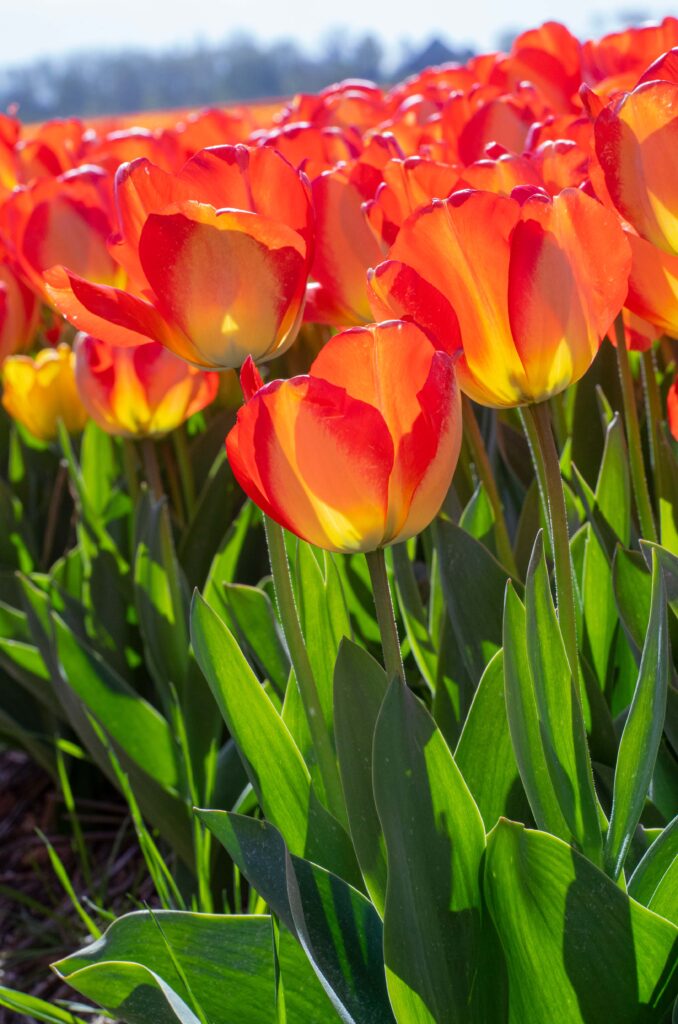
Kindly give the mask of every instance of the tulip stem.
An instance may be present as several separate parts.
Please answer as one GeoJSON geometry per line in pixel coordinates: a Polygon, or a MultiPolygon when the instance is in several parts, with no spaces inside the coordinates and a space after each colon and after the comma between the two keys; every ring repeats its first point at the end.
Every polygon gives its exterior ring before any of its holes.
{"type": "Polygon", "coordinates": [[[645,396],[646,415],[650,445],[651,465],[657,475],[659,458],[659,435],[662,418],[662,408],[661,397],[657,383],[654,350],[650,348],[642,354],[642,368],[645,396]]]}
{"type": "Polygon", "coordinates": [[[397,628],[386,568],[384,549],[380,548],[374,551],[366,553],[366,558],[370,575],[382,644],[384,662],[389,684],[395,676],[404,684],[405,676],[397,628]]]}
{"type": "Polygon", "coordinates": [[[141,441],[141,448],[142,456],[146,478],[154,498],[157,501],[164,497],[164,492],[160,470],[155,443],[151,438],[143,438],[141,441]]]}
{"type": "Polygon", "coordinates": [[[343,823],[346,819],[344,800],[335,754],[320,702],[317,686],[303,636],[293,589],[283,530],[279,524],[264,514],[264,522],[275,593],[282,626],[303,705],[329,809],[343,823]]]}
{"type": "Polygon", "coordinates": [[[548,524],[554,560],[558,617],[571,673],[577,684],[579,679],[574,580],[570,549],[566,506],[558,452],[554,440],[548,404],[544,402],[524,407],[521,414],[537,476],[544,513],[548,524]]]}
{"type": "Polygon", "coordinates": [[[47,570],[50,565],[49,559],[53,549],[60,509],[62,504],[68,478],[68,463],[64,460],[60,460],[50,500],[40,562],[42,569],[47,570]]]}
{"type": "Polygon", "coordinates": [[[629,462],[631,478],[642,536],[648,540],[656,542],[658,538],[653,516],[644,464],[638,416],[634,390],[634,384],[628,357],[623,321],[620,313],[615,322],[617,361],[620,380],[629,453],[629,462]]]}
{"type": "Polygon", "coordinates": [[[479,479],[484,487],[494,513],[497,550],[500,560],[508,571],[517,578],[518,572],[509,536],[501,500],[484,441],[472,404],[467,395],[462,395],[463,425],[479,479]]]}
{"type": "Polygon", "coordinates": [[[185,427],[181,424],[172,434],[172,440],[177,461],[182,488],[187,523],[191,521],[195,510],[196,498],[194,476],[186,438],[185,427]]]}

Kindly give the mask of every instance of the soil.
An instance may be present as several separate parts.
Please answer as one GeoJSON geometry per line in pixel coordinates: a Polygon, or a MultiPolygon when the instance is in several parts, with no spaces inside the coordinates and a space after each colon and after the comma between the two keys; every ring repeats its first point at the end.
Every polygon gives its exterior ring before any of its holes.
{"type": "MultiPolygon", "coordinates": [[[[107,923],[96,906],[119,915],[153,896],[125,806],[113,790],[91,799],[78,799],[76,805],[88,866],[83,865],[69,815],[51,777],[21,752],[0,749],[0,985],[50,1001],[86,1003],[51,970],[49,965],[86,944],[91,938],[53,870],[42,832],[58,854],[79,900],[101,928],[107,923]]],[[[23,1024],[34,1019],[0,1008],[0,1024],[23,1024]]],[[[86,1014],[87,1020],[93,1024],[102,1019],[86,1014]]]]}

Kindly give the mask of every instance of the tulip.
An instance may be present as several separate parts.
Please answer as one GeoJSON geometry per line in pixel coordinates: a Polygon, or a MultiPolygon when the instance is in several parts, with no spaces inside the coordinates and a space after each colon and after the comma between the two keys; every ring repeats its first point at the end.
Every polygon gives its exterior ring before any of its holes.
{"type": "Polygon", "coordinates": [[[678,190],[675,173],[675,155],[678,144],[678,82],[648,81],[601,111],[595,121],[595,143],[597,162],[591,168],[593,184],[601,200],[614,207],[629,226],[627,230],[633,261],[629,285],[628,307],[635,314],[670,334],[678,334],[678,190]]]}
{"type": "Polygon", "coordinates": [[[147,342],[131,347],[113,346],[84,334],[77,339],[75,347],[75,376],[80,397],[90,417],[107,433],[127,437],[157,437],[168,433],[214,400],[219,386],[219,374],[204,372],[188,364],[155,342],[147,342]]]}
{"type": "Polygon", "coordinates": [[[39,311],[39,304],[35,295],[13,268],[9,262],[0,262],[0,363],[8,356],[27,350],[31,347],[38,325],[39,311]]]}
{"type": "Polygon", "coordinates": [[[103,170],[91,166],[54,178],[40,178],[29,186],[16,189],[4,204],[0,213],[0,224],[7,246],[19,268],[36,293],[51,301],[45,282],[45,273],[56,264],[66,264],[76,273],[102,284],[110,285],[122,283],[124,275],[109,251],[107,244],[112,227],[108,196],[108,180],[103,170]]]}
{"type": "Polygon", "coordinates": [[[316,282],[310,288],[311,305],[305,317],[318,322],[344,326],[369,322],[371,318],[366,275],[367,269],[383,256],[382,248],[369,225],[362,204],[372,199],[383,180],[383,169],[390,159],[402,155],[395,141],[389,137],[375,136],[359,159],[324,173],[314,180],[312,187],[316,218],[316,246],[313,272],[316,282]]]}
{"type": "Polygon", "coordinates": [[[267,515],[303,539],[333,552],[368,552],[411,537],[426,527],[437,513],[448,490],[459,453],[461,434],[460,400],[452,357],[436,349],[423,332],[413,324],[391,322],[346,330],[330,340],[314,362],[308,375],[262,385],[251,360],[243,369],[242,382],[247,400],[225,442],[230,464],[243,489],[267,515]]]}
{"type": "Polygon", "coordinates": [[[8,413],[38,439],[45,441],[53,440],[57,436],[59,420],[63,422],[69,433],[78,433],[83,429],[87,419],[87,413],[78,395],[74,372],[75,360],[73,352],[68,345],[62,343],[56,348],[41,349],[34,358],[24,355],[14,355],[5,360],[2,370],[3,395],[2,402],[8,413]]]}
{"type": "Polygon", "coordinates": [[[174,176],[142,158],[118,169],[115,188],[121,235],[110,248],[131,282],[128,291],[97,285],[64,266],[53,268],[49,275],[49,295],[64,315],[79,328],[116,346],[155,340],[197,367],[222,369],[241,365],[248,353],[258,360],[270,360],[291,345],[301,322],[307,277],[312,253],[311,199],[299,174],[277,153],[269,149],[248,150],[245,146],[224,146],[199,152],[174,176]]]}
{"type": "Polygon", "coordinates": [[[464,348],[456,368],[461,389],[482,405],[508,407],[544,401],[581,377],[593,361],[601,341],[625,301],[631,253],[616,215],[579,190],[566,189],[554,198],[534,188],[522,188],[507,197],[479,191],[460,192],[417,211],[403,225],[387,260],[371,274],[374,315],[383,316],[385,312],[420,323],[441,349],[464,348]]]}

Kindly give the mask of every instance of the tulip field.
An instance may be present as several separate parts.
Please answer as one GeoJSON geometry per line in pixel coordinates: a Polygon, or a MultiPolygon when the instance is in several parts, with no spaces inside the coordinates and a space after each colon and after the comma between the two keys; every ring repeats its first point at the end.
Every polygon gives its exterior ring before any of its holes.
{"type": "Polygon", "coordinates": [[[678,18],[583,41],[553,21],[517,36],[510,50],[430,69],[388,88],[357,79],[267,105],[28,125],[11,112],[0,119],[0,771],[29,781],[0,792],[0,1020],[76,1024],[652,1024],[678,1023],[678,144],[678,18]]]}

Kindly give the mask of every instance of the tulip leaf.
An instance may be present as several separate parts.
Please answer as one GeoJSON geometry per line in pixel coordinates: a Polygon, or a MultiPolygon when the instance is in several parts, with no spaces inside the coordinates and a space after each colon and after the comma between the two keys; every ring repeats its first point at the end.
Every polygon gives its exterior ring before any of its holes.
{"type": "Polygon", "coordinates": [[[384,953],[389,993],[396,1020],[407,1024],[481,1021],[494,1019],[486,1000],[494,1008],[501,1006],[502,990],[495,962],[492,986],[482,972],[484,942],[479,874],[486,841],[482,818],[445,741],[425,707],[397,678],[390,686],[378,718],[374,741],[373,769],[375,799],[387,847],[388,879],[384,919],[384,953]]]}
{"type": "Polygon", "coordinates": [[[669,675],[668,623],[664,580],[656,553],[653,557],[652,592],[650,615],[635,692],[621,738],[615,773],[612,813],[605,847],[606,865],[615,879],[621,872],[632,836],[639,821],[652,778],[664,726],[669,675]]]}
{"type": "Polygon", "coordinates": [[[650,613],[652,580],[641,552],[627,550],[619,545],[615,552],[613,567],[613,584],[618,613],[627,634],[639,652],[642,648],[650,613]]]}
{"type": "Polygon", "coordinates": [[[297,602],[302,630],[328,732],[333,736],[333,681],[334,667],[340,643],[344,637],[352,637],[352,630],[341,582],[334,559],[330,553],[317,550],[299,539],[297,546],[295,572],[297,602]]]}
{"type": "Polygon", "coordinates": [[[335,735],[341,780],[345,797],[351,836],[366,887],[379,913],[383,915],[386,886],[386,860],[383,836],[374,800],[372,781],[372,765],[374,732],[380,708],[387,690],[387,677],[383,669],[365,650],[349,640],[343,640],[340,646],[334,673],[334,705],[335,735]]]}
{"type": "Polygon", "coordinates": [[[477,689],[454,754],[455,761],[467,784],[482,815],[486,831],[490,830],[501,816],[524,818],[530,811],[523,789],[510,737],[504,692],[503,651],[498,651],[488,665],[477,689]]]}
{"type": "MultiPolygon", "coordinates": [[[[582,594],[584,614],[584,653],[595,672],[602,689],[606,689],[610,668],[610,661],[618,624],[618,616],[615,604],[609,554],[602,546],[594,528],[589,524],[584,560],[582,594]]],[[[595,505],[598,517],[602,517],[624,547],[629,545],[631,525],[631,496],[628,467],[628,459],[621,420],[616,414],[607,429],[604,451],[595,493],[595,505]]]]}
{"type": "Polygon", "coordinates": [[[280,833],[271,824],[239,815],[216,811],[198,811],[199,817],[223,844],[244,875],[292,935],[297,936],[329,998],[343,1021],[358,1024],[363,1020],[388,1022],[393,1020],[386,991],[382,953],[382,924],[372,904],[361,894],[335,875],[303,859],[289,856],[280,833]]]}
{"type": "Polygon", "coordinates": [[[351,882],[359,883],[360,875],[349,838],[339,822],[325,809],[316,796],[307,767],[289,731],[253,672],[230,631],[200,595],[195,594],[191,616],[192,639],[197,659],[239,751],[251,783],[266,817],[280,830],[290,851],[319,863],[351,882]]]}
{"type": "MultiPolygon", "coordinates": [[[[636,867],[628,883],[629,896],[648,907],[666,875],[675,872],[675,866],[678,862],[678,815],[670,823],[653,842],[636,867]]],[[[672,915],[666,914],[674,923],[678,925],[678,898],[673,904],[672,915]]]]}
{"type": "Polygon", "coordinates": [[[372,903],[363,895],[335,875],[301,858],[287,856],[287,885],[290,907],[299,940],[340,1019],[347,1024],[361,1024],[364,1020],[376,1024],[393,1024],[394,1019],[389,1002],[383,964],[383,930],[381,921],[372,903]]]}
{"type": "Polygon", "coordinates": [[[407,548],[407,543],[392,545],[390,551],[394,572],[398,607],[400,611],[407,636],[417,667],[432,693],[435,692],[438,658],[430,633],[426,613],[407,548]]]}
{"type": "MultiPolygon", "coordinates": [[[[107,1008],[115,1017],[131,1024],[234,1024],[270,1024],[274,1017],[274,974],[270,917],[257,915],[224,916],[167,911],[129,913],[115,921],[98,941],[53,966],[60,976],[79,992],[107,1008]]],[[[288,936],[281,954],[281,969],[286,978],[290,1017],[311,1024],[322,1024],[331,1019],[332,1012],[295,942],[288,936]]]]}
{"type": "Polygon", "coordinates": [[[26,1020],[44,1022],[44,1024],[85,1024],[84,1020],[63,1007],[52,1004],[34,996],[17,991],[0,985],[0,1006],[12,1011],[26,1020]]]}
{"type": "Polygon", "coordinates": [[[268,595],[261,588],[226,582],[223,587],[223,604],[228,617],[223,616],[242,647],[270,682],[280,696],[284,697],[290,670],[290,659],[279,623],[268,595]]]}
{"type": "Polygon", "coordinates": [[[494,533],[495,525],[495,514],[484,486],[481,482],[476,488],[470,500],[464,509],[459,521],[459,526],[485,546],[495,558],[498,558],[494,533]]]}
{"type": "Polygon", "coordinates": [[[528,663],[533,686],[541,740],[552,786],[573,842],[596,863],[602,860],[602,843],[596,798],[578,685],[572,676],[553,601],[543,547],[543,534],[539,532],[535,543],[526,581],[526,630],[528,663]]]}
{"type": "Polygon", "coordinates": [[[188,610],[189,600],[184,580],[175,553],[168,506],[165,500],[154,502],[148,490],[142,497],[137,510],[137,532],[135,548],[134,585],[137,612],[144,646],[145,660],[160,692],[167,699],[171,683],[181,692],[185,685],[189,664],[188,610]]]}
{"type": "Polygon", "coordinates": [[[508,723],[516,759],[527,798],[537,825],[545,830],[568,840],[571,834],[555,793],[544,749],[539,714],[528,656],[526,611],[510,582],[507,586],[504,619],[504,680],[508,723]]]}
{"type": "Polygon", "coordinates": [[[440,517],[434,524],[434,533],[444,594],[455,636],[465,668],[475,687],[491,658],[501,646],[502,634],[502,614],[504,590],[509,574],[483,545],[459,527],[440,517]]]}
{"type": "Polygon", "coordinates": [[[544,1024],[547,1020],[565,1024],[642,1024],[660,1024],[678,989],[678,928],[635,902],[583,856],[552,835],[525,829],[523,825],[501,820],[489,836],[485,872],[485,894],[491,916],[499,934],[508,964],[510,1024],[544,1024]]]}

